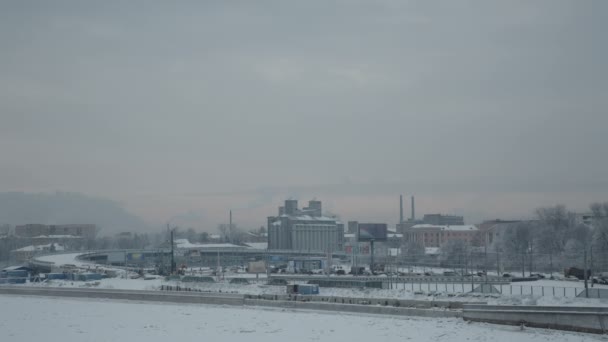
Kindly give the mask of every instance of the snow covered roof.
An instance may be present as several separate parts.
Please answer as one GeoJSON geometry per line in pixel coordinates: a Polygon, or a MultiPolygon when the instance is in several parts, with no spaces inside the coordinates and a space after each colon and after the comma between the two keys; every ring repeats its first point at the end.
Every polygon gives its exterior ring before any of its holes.
{"type": "Polygon", "coordinates": [[[440,254],[440,248],[438,247],[425,247],[425,254],[428,255],[436,255],[440,254]]]}
{"type": "Polygon", "coordinates": [[[422,229],[426,228],[443,230],[452,231],[469,231],[478,230],[477,226],[471,225],[439,225],[423,224],[419,224],[411,227],[411,229],[422,229]]]}
{"type": "Polygon", "coordinates": [[[266,242],[249,242],[244,244],[254,249],[265,250],[267,249],[268,245],[268,243],[266,242]]]}
{"type": "Polygon", "coordinates": [[[78,239],[83,237],[71,235],[40,235],[32,238],[33,239],[45,239],[49,238],[54,239],[61,239],[72,238],[76,238],[78,239]]]}
{"type": "Polygon", "coordinates": [[[5,268],[1,271],[6,271],[23,270],[27,270],[28,268],[29,267],[21,266],[9,266],[5,268]]]}
{"type": "Polygon", "coordinates": [[[188,239],[175,239],[174,242],[177,246],[179,248],[242,248],[244,247],[228,243],[214,243],[208,244],[194,243],[190,243],[188,239]]]}
{"type": "Polygon", "coordinates": [[[308,221],[332,221],[337,223],[338,221],[336,218],[323,216],[315,216],[303,215],[293,216],[284,214],[279,217],[287,217],[291,219],[291,220],[308,221]]]}
{"type": "MultiPolygon", "coordinates": [[[[47,244],[45,245],[32,245],[17,249],[15,251],[25,252],[26,251],[45,251],[50,250],[52,244],[47,244]]],[[[54,244],[55,250],[56,251],[64,251],[65,249],[62,245],[58,244],[54,244]]]]}

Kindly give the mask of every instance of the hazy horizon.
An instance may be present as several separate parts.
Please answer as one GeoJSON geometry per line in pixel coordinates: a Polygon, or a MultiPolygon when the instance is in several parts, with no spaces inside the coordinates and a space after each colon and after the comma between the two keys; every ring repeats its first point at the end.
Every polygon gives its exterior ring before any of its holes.
{"type": "Polygon", "coordinates": [[[416,195],[416,214],[439,213],[464,215],[468,224],[484,220],[530,218],[537,207],[563,204],[575,211],[586,211],[592,201],[608,201],[608,161],[605,157],[608,95],[608,23],[605,19],[608,1],[475,1],[384,1],[373,2],[343,1],[197,3],[33,1],[0,3],[0,148],[1,155],[0,190],[33,193],[63,191],[113,199],[154,227],[173,221],[210,231],[227,220],[231,209],[236,223],[243,228],[261,227],[287,197],[297,198],[302,206],[313,197],[341,219],[398,223],[400,193],[404,195],[405,217],[409,217],[409,196],[416,195]]]}

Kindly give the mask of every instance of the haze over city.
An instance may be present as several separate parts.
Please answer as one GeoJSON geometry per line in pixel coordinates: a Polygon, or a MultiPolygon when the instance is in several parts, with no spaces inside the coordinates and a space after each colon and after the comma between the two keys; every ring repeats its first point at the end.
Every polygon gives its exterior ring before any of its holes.
{"type": "Polygon", "coordinates": [[[45,2],[18,1],[0,3],[0,152],[1,156],[0,191],[35,193],[72,192],[115,200],[152,226],[159,227],[170,221],[210,232],[226,221],[231,208],[238,226],[261,227],[285,198],[323,200],[325,210],[347,220],[398,222],[400,194],[416,196],[418,213],[460,214],[470,223],[493,218],[516,219],[533,217],[534,208],[559,204],[584,212],[593,201],[605,201],[608,193],[608,161],[606,155],[608,72],[604,62],[608,59],[608,25],[604,18],[608,5],[605,1],[463,1],[442,3],[394,1],[360,2],[320,1],[261,3],[235,2],[172,4],[148,1],[83,3],[63,1],[45,2]]]}

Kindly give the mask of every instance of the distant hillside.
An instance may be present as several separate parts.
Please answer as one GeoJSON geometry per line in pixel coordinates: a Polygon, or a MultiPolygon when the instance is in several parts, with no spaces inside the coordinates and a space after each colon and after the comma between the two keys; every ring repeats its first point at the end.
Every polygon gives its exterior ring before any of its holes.
{"type": "Polygon", "coordinates": [[[53,224],[87,223],[96,224],[101,230],[99,235],[109,235],[124,231],[141,231],[146,229],[147,225],[141,218],[129,213],[117,202],[108,199],[92,197],[77,193],[40,193],[0,192],[0,224],[6,224],[17,225],[30,223],[53,224]]]}

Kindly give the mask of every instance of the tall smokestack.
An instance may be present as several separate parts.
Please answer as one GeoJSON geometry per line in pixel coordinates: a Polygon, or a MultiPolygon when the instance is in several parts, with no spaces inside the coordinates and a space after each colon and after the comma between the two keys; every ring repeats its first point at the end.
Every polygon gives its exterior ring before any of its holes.
{"type": "Polygon", "coordinates": [[[403,214],[403,195],[400,195],[400,212],[399,223],[402,224],[403,222],[404,217],[403,214]]]}
{"type": "Polygon", "coordinates": [[[232,212],[230,209],[229,214],[229,229],[232,229],[232,212]]]}
{"type": "Polygon", "coordinates": [[[414,221],[415,221],[415,203],[414,196],[411,196],[411,220],[414,221]]]}

